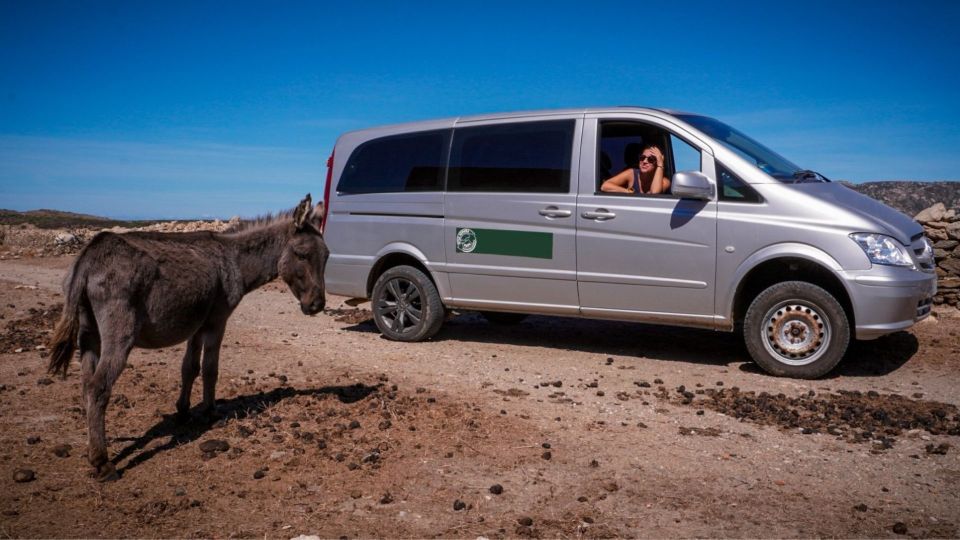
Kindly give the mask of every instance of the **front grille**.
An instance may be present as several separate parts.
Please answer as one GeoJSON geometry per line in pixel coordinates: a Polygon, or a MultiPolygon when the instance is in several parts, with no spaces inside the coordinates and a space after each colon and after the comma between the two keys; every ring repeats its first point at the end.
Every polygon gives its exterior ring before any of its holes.
{"type": "Polygon", "coordinates": [[[916,235],[910,246],[914,254],[920,270],[925,272],[932,273],[935,268],[935,262],[932,249],[921,233],[918,239],[916,235]]]}
{"type": "Polygon", "coordinates": [[[927,297],[919,300],[917,304],[916,315],[917,320],[926,316],[930,313],[932,306],[932,297],[927,297]]]}

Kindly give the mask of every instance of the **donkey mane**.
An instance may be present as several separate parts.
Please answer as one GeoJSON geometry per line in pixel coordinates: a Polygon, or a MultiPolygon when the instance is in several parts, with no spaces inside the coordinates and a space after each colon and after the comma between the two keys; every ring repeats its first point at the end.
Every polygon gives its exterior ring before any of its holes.
{"type": "Polygon", "coordinates": [[[224,230],[223,234],[233,234],[269,228],[274,224],[293,220],[294,208],[275,213],[270,213],[257,216],[251,219],[244,219],[224,230]]]}

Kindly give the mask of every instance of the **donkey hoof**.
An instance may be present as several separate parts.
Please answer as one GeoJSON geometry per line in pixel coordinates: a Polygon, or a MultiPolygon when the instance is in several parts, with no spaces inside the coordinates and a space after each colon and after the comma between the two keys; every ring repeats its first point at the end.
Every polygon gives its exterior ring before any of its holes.
{"type": "Polygon", "coordinates": [[[198,411],[198,415],[201,420],[205,423],[209,423],[211,424],[223,419],[225,417],[215,408],[210,408],[198,411]]]}
{"type": "Polygon", "coordinates": [[[120,476],[116,469],[115,465],[109,462],[98,467],[95,474],[97,481],[102,483],[115,481],[119,479],[120,476]]]}

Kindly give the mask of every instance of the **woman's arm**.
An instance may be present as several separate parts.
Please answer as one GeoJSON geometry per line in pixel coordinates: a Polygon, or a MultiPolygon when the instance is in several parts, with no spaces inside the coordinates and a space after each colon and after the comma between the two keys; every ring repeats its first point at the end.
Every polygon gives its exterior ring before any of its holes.
{"type": "Polygon", "coordinates": [[[620,173],[608,179],[602,183],[600,190],[604,192],[610,192],[631,193],[635,190],[629,188],[630,183],[632,180],[633,170],[628,168],[620,173]]]}
{"type": "Polygon", "coordinates": [[[664,175],[664,170],[662,166],[658,166],[651,184],[650,194],[654,194],[667,193],[670,185],[670,179],[664,175]]]}
{"type": "Polygon", "coordinates": [[[650,188],[650,194],[656,194],[665,193],[668,191],[670,184],[670,179],[664,175],[664,157],[658,148],[653,148],[653,153],[657,156],[658,161],[650,188]]]}

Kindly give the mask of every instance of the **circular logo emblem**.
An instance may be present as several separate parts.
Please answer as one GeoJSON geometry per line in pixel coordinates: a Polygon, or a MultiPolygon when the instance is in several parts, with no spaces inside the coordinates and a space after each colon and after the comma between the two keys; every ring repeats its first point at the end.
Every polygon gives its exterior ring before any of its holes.
{"type": "Polygon", "coordinates": [[[475,249],[477,244],[477,237],[474,231],[468,228],[465,228],[458,231],[457,236],[457,249],[462,252],[469,253],[475,249]]]}

